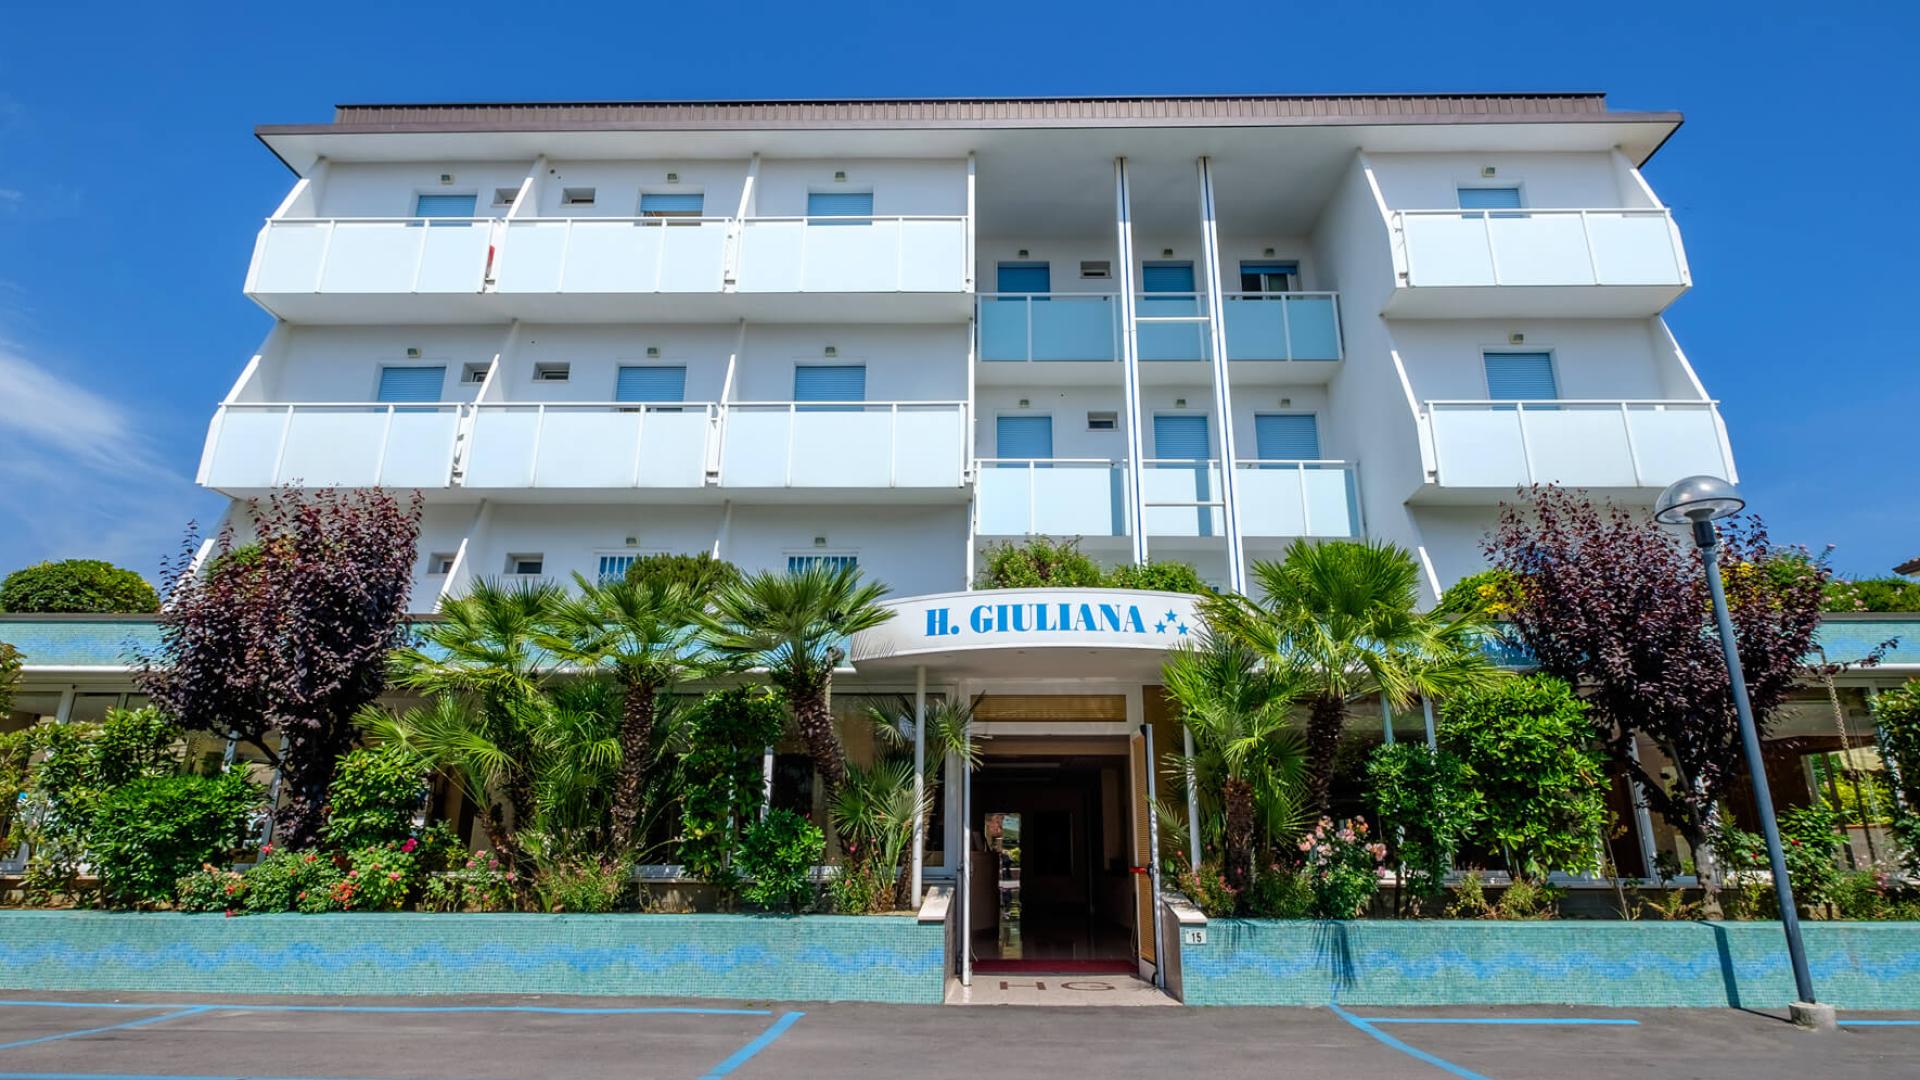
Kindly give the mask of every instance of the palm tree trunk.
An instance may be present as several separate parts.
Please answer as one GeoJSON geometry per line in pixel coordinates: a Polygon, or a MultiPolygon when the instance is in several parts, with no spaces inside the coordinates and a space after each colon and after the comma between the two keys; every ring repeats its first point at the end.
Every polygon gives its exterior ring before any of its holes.
{"type": "Polygon", "coordinates": [[[1230,776],[1222,783],[1222,799],[1225,816],[1225,874],[1229,886],[1244,895],[1250,882],[1254,824],[1254,793],[1251,783],[1243,778],[1230,776]]]}
{"type": "Polygon", "coordinates": [[[826,691],[824,686],[818,690],[799,695],[794,702],[795,719],[829,803],[844,784],[847,776],[847,761],[826,696],[826,691]]]}
{"type": "Polygon", "coordinates": [[[636,682],[627,686],[619,735],[622,756],[612,800],[610,846],[615,857],[625,857],[633,838],[634,827],[639,812],[656,713],[656,693],[654,685],[644,682],[636,682]]]}
{"type": "Polygon", "coordinates": [[[1326,816],[1329,811],[1332,774],[1344,723],[1344,701],[1336,696],[1326,695],[1315,699],[1310,711],[1307,735],[1308,753],[1306,785],[1308,809],[1311,817],[1326,816]]]}

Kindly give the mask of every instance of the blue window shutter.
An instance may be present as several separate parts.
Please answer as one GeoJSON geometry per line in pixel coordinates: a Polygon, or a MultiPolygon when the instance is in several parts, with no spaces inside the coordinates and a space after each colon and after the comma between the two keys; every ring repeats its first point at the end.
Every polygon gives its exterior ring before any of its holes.
{"type": "Polygon", "coordinates": [[[642,193],[640,201],[640,212],[642,216],[668,215],[683,215],[698,216],[704,212],[704,195],[699,193],[642,193]]]}
{"type": "Polygon", "coordinates": [[[996,423],[996,456],[1002,458],[1025,459],[1048,459],[1053,457],[1052,416],[1026,416],[998,416],[996,423]]]}
{"type": "Polygon", "coordinates": [[[1050,266],[1046,263],[999,263],[997,269],[997,291],[1003,293],[1043,294],[1050,291],[1050,266]]]}
{"type": "Polygon", "coordinates": [[[437,194],[422,194],[417,196],[414,216],[423,218],[432,217],[470,218],[475,216],[477,196],[473,195],[437,194]]]}
{"type": "Polygon", "coordinates": [[[1487,353],[1483,355],[1487,378],[1489,400],[1497,401],[1527,401],[1556,399],[1558,395],[1550,354],[1542,352],[1527,353],[1487,353]]]}
{"type": "Polygon", "coordinates": [[[797,555],[788,557],[787,568],[789,573],[796,573],[818,566],[822,566],[835,570],[846,568],[857,568],[858,563],[857,556],[849,555],[797,555]]]}
{"type": "Polygon", "coordinates": [[[382,403],[439,403],[442,399],[446,369],[442,366],[427,367],[419,366],[385,367],[381,369],[377,400],[382,403]]]}
{"type": "Polygon", "coordinates": [[[1143,266],[1142,281],[1142,291],[1149,293],[1192,293],[1196,291],[1194,269],[1191,263],[1151,263],[1143,266]]]}
{"type": "Polygon", "coordinates": [[[873,213],[873,196],[871,192],[833,192],[829,193],[812,193],[808,194],[807,217],[870,217],[873,213]]]}
{"type": "Polygon", "coordinates": [[[1459,208],[1472,210],[1491,209],[1517,209],[1522,206],[1520,188],[1510,187],[1461,187],[1457,189],[1459,208]]]}
{"type": "Polygon", "coordinates": [[[618,369],[615,400],[621,402],[679,402],[684,400],[686,370],[685,366],[623,366],[618,369]]]}
{"type": "Polygon", "coordinates": [[[803,365],[795,367],[794,386],[794,401],[799,402],[857,402],[865,400],[865,365],[803,365]]]}
{"type": "Polygon", "coordinates": [[[1255,416],[1257,452],[1261,460],[1317,460],[1321,457],[1317,429],[1317,417],[1311,414],[1259,414],[1255,416]]]}
{"type": "Polygon", "coordinates": [[[1155,415],[1153,419],[1154,437],[1153,457],[1157,459],[1188,460],[1206,460],[1212,458],[1208,418],[1204,416],[1176,415],[1155,415]]]}

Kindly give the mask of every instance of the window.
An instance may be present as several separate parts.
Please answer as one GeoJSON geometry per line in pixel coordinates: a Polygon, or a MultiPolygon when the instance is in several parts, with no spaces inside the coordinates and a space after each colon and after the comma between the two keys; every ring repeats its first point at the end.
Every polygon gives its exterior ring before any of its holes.
{"type": "Polygon", "coordinates": [[[1488,352],[1483,354],[1489,399],[1498,402],[1529,401],[1552,401],[1559,395],[1550,352],[1488,352]]]}
{"type": "Polygon", "coordinates": [[[820,553],[821,554],[789,555],[787,559],[787,569],[790,574],[820,567],[836,570],[857,568],[858,562],[856,555],[848,553],[836,553],[832,554],[820,553]]]}
{"type": "Polygon", "coordinates": [[[797,365],[795,369],[793,398],[795,402],[842,403],[860,402],[865,400],[865,365],[797,365]]]}
{"type": "Polygon", "coordinates": [[[597,557],[597,581],[602,584],[621,580],[637,558],[640,553],[635,551],[601,553],[597,557]]]}
{"type": "Polygon", "coordinates": [[[570,378],[570,363],[539,363],[534,366],[533,379],[538,382],[567,382],[570,378]]]}
{"type": "Polygon", "coordinates": [[[704,213],[704,197],[702,193],[643,193],[640,198],[640,216],[648,218],[698,218],[704,213]]]}
{"type": "Polygon", "coordinates": [[[1005,459],[1049,459],[1053,457],[1052,420],[1050,415],[1004,415],[998,417],[996,423],[996,456],[1005,459]]]}
{"type": "Polygon", "coordinates": [[[465,384],[477,384],[484,383],[490,370],[490,364],[468,364],[463,366],[461,380],[465,384]]]}
{"type": "Polygon", "coordinates": [[[471,218],[475,216],[477,196],[473,194],[419,194],[416,199],[414,216],[420,218],[471,218]]]}
{"type": "Polygon", "coordinates": [[[1087,414],[1087,430],[1092,431],[1116,431],[1118,426],[1117,421],[1117,411],[1094,411],[1087,414]]]}
{"type": "Polygon", "coordinates": [[[539,553],[508,554],[506,562],[506,574],[514,576],[541,576],[544,572],[544,562],[543,555],[539,553]]]}
{"type": "Polygon", "coordinates": [[[1050,291],[1050,265],[1043,262],[1002,262],[997,265],[997,291],[1002,293],[1043,294],[1050,291]]]}
{"type": "Polygon", "coordinates": [[[1260,460],[1283,461],[1316,460],[1320,458],[1320,450],[1316,416],[1312,414],[1256,414],[1255,418],[1256,452],[1260,460]]]}
{"type": "Polygon", "coordinates": [[[562,189],[561,206],[591,206],[595,204],[596,198],[596,189],[589,187],[571,187],[562,189]]]}
{"type": "Polygon", "coordinates": [[[1249,262],[1243,261],[1240,265],[1240,290],[1247,293],[1278,293],[1293,292],[1299,290],[1299,276],[1297,262],[1249,262]]]}
{"type": "Polygon", "coordinates": [[[511,207],[517,200],[520,191],[519,187],[505,187],[495,189],[493,200],[493,206],[497,208],[511,207]]]}
{"type": "Polygon", "coordinates": [[[1458,204],[1464,210],[1494,210],[1517,209],[1522,206],[1521,191],[1518,186],[1497,186],[1493,187],[1461,187],[1457,189],[1458,204]]]}
{"type": "Polygon", "coordinates": [[[1153,419],[1154,443],[1153,455],[1156,459],[1187,461],[1205,461],[1212,458],[1208,417],[1200,415],[1156,414],[1153,419]]]}
{"type": "Polygon", "coordinates": [[[436,403],[441,401],[446,370],[444,366],[390,366],[381,368],[376,400],[382,403],[436,403]]]}
{"type": "Polygon", "coordinates": [[[621,366],[618,370],[614,399],[619,402],[679,402],[684,400],[686,370],[685,366],[621,366]]]}
{"type": "Polygon", "coordinates": [[[1148,293],[1192,294],[1196,292],[1194,270],[1192,262],[1162,262],[1143,264],[1142,289],[1148,293]]]}
{"type": "Polygon", "coordinates": [[[1080,262],[1079,272],[1081,279],[1098,280],[1109,280],[1112,275],[1110,260],[1089,260],[1080,262]]]}
{"type": "Polygon", "coordinates": [[[808,194],[807,213],[809,224],[826,225],[844,225],[867,224],[873,213],[873,196],[871,192],[832,192],[828,193],[812,193],[808,194]],[[854,219],[842,221],[814,219],[831,219],[835,218],[854,219]]]}
{"type": "Polygon", "coordinates": [[[452,572],[456,556],[452,553],[433,553],[428,556],[427,565],[427,574],[433,576],[445,576],[452,572]]]}

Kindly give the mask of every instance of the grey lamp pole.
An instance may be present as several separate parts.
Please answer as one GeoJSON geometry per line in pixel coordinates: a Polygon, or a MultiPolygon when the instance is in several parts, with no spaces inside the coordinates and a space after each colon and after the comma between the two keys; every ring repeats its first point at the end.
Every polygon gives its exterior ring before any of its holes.
{"type": "Polygon", "coordinates": [[[1655,505],[1655,518],[1665,524],[1690,524],[1694,542],[1700,551],[1728,671],[1756,808],[1767,847],[1799,1002],[1812,1005],[1816,1000],[1765,770],[1762,749],[1753,717],[1719,567],[1717,535],[1713,521],[1743,509],[1744,501],[1726,481],[1709,476],[1693,476],[1667,487],[1655,505]]]}

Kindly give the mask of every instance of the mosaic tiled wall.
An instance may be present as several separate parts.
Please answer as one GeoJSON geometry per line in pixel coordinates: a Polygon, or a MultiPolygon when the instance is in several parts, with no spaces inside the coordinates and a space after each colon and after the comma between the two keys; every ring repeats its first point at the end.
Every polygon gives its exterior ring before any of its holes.
{"type": "Polygon", "coordinates": [[[451,915],[392,914],[247,916],[0,911],[0,988],[19,990],[92,989],[260,993],[521,993],[655,995],[784,1000],[846,1000],[937,1004],[944,990],[944,928],[909,917],[768,917],[709,915],[451,915]]]}
{"type": "MultiPolygon", "coordinates": [[[[1613,1006],[1780,1007],[1794,999],[1793,981],[1779,924],[1562,921],[1518,923],[1433,921],[1337,923],[1215,920],[1207,926],[1207,943],[1182,946],[1185,999],[1192,1005],[1322,1005],[1332,1002],[1383,1005],[1480,1004],[1579,1004],[1613,1006]]],[[[1816,990],[1823,1002],[1854,1009],[1920,1009],[1920,923],[1816,923],[1803,926],[1816,990]]]]}

